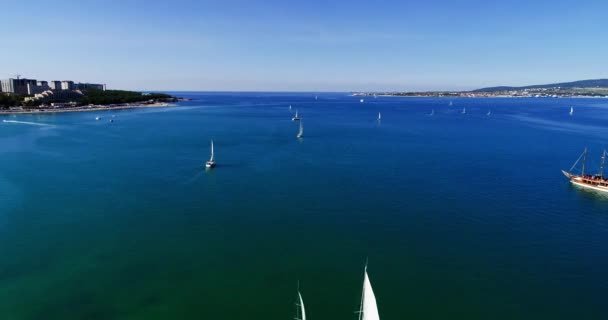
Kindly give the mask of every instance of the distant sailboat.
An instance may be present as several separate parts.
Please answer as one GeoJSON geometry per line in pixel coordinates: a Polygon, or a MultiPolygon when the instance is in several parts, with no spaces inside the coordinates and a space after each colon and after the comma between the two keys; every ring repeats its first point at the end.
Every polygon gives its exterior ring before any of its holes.
{"type": "Polygon", "coordinates": [[[298,110],[296,110],[296,112],[294,116],[293,118],[292,116],[292,121],[299,121],[300,119],[300,117],[298,115],[298,110]]]}
{"type": "Polygon", "coordinates": [[[449,106],[452,106],[453,104],[453,102],[451,100],[449,103],[449,106]]]}
{"type": "Polygon", "coordinates": [[[465,114],[466,114],[466,108],[463,108],[462,112],[460,113],[465,114]]]}
{"type": "Polygon", "coordinates": [[[570,109],[569,115],[572,116],[574,114],[574,110],[572,106],[570,109]]]}
{"type": "Polygon", "coordinates": [[[99,116],[95,117],[95,120],[101,120],[101,118],[102,117],[99,116]]]}
{"type": "Polygon", "coordinates": [[[291,112],[292,109],[292,105],[289,105],[289,109],[291,112]]]}
{"type": "Polygon", "coordinates": [[[364,275],[364,280],[361,300],[361,304],[359,312],[359,320],[380,320],[375,296],[367,273],[367,266],[366,264],[364,275]]]}
{"type": "Polygon", "coordinates": [[[487,114],[485,115],[490,116],[491,116],[491,110],[488,110],[487,114]]]}
{"type": "Polygon", "coordinates": [[[378,116],[378,121],[381,121],[381,114],[379,111],[378,116]]]}
{"type": "Polygon", "coordinates": [[[364,103],[364,99],[360,99],[360,103],[364,103]]]}
{"type": "Polygon", "coordinates": [[[206,162],[205,167],[207,168],[211,168],[215,167],[216,164],[214,158],[214,147],[213,140],[211,140],[211,148],[210,159],[206,162]]]}
{"type": "Polygon", "coordinates": [[[435,113],[433,108],[431,112],[429,115],[430,116],[434,116],[435,113]]]}
{"type": "Polygon", "coordinates": [[[300,121],[299,126],[299,131],[297,135],[297,139],[298,137],[299,139],[303,137],[303,121],[300,121]]]}
{"type": "Polygon", "coordinates": [[[296,304],[297,307],[296,312],[296,318],[295,316],[294,320],[306,320],[306,316],[305,309],[301,293],[300,292],[298,287],[298,301],[296,304]]]}

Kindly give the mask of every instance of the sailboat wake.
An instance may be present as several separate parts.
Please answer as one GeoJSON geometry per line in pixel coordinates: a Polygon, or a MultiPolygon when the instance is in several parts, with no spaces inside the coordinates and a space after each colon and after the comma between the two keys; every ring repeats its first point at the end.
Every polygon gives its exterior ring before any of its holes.
{"type": "Polygon", "coordinates": [[[8,123],[25,124],[29,125],[42,126],[52,126],[54,125],[43,123],[29,122],[25,121],[9,120],[4,120],[1,122],[8,123]]]}

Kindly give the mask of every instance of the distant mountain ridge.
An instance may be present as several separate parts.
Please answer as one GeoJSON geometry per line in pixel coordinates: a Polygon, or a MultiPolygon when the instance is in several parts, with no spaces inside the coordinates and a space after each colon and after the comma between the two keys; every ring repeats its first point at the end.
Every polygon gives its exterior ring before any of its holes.
{"type": "Polygon", "coordinates": [[[569,82],[558,83],[539,85],[522,86],[518,87],[508,86],[504,86],[490,87],[473,90],[472,92],[484,92],[507,91],[518,90],[538,88],[553,88],[557,87],[566,88],[582,88],[603,87],[608,88],[608,79],[594,79],[592,80],[584,80],[569,82]]]}

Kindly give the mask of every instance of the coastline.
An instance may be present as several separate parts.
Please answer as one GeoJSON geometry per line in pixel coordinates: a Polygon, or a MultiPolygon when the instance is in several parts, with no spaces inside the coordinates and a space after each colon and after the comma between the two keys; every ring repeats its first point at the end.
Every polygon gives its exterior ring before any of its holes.
{"type": "MultiPolygon", "coordinates": [[[[554,97],[550,96],[543,96],[539,97],[533,96],[525,96],[493,95],[484,96],[480,95],[466,96],[453,95],[455,96],[439,95],[408,95],[386,94],[376,94],[377,97],[409,98],[444,98],[448,99],[463,98],[521,98],[533,98],[537,99],[548,98],[556,99],[571,98],[578,99],[582,98],[591,99],[608,99],[608,96],[587,96],[583,95],[565,96],[558,96],[554,97]]],[[[363,95],[361,94],[351,94],[348,96],[355,97],[365,97],[367,98],[375,96],[372,94],[363,95]]]]}
{"type": "Polygon", "coordinates": [[[140,108],[153,108],[170,107],[174,107],[177,105],[173,103],[160,102],[155,103],[147,104],[136,103],[116,105],[112,106],[98,105],[75,107],[57,108],[37,109],[7,110],[0,110],[0,116],[4,115],[25,114],[42,114],[55,113],[78,112],[106,111],[115,110],[131,109],[140,108]]]}

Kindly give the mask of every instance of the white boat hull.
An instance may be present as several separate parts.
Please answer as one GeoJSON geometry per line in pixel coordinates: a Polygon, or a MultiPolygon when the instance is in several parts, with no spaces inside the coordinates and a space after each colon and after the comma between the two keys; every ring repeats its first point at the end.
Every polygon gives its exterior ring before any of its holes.
{"type": "Polygon", "coordinates": [[[578,187],[589,189],[606,193],[608,193],[608,188],[606,187],[595,186],[579,182],[578,182],[574,179],[570,182],[574,185],[578,187]]]}
{"type": "Polygon", "coordinates": [[[578,187],[597,191],[608,193],[608,185],[607,187],[603,186],[599,186],[587,183],[585,183],[583,179],[580,177],[574,175],[562,169],[562,173],[569,179],[572,184],[578,187]]]}

